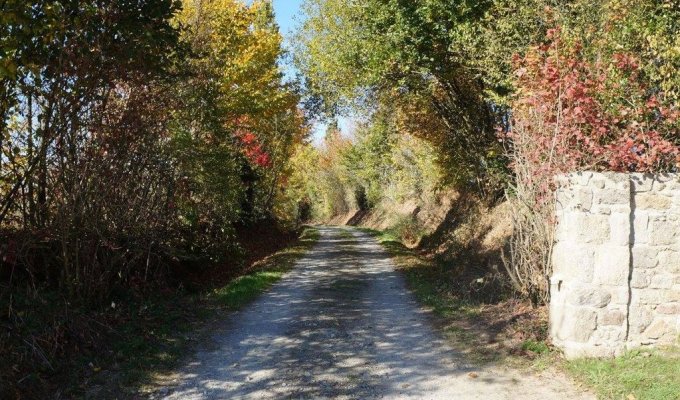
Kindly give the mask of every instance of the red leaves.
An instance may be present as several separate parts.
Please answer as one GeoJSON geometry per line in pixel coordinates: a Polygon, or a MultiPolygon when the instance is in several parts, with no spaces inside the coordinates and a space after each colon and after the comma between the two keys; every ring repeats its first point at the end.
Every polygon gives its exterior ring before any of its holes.
{"type": "Polygon", "coordinates": [[[613,55],[613,59],[616,67],[617,68],[622,71],[631,72],[637,71],[639,68],[639,63],[633,55],[621,53],[617,53],[613,55]]]}
{"type": "MultiPolygon", "coordinates": [[[[271,166],[271,160],[269,154],[262,152],[258,149],[259,153],[255,156],[254,157],[254,162],[259,166],[267,168],[271,166]]],[[[252,155],[251,158],[252,160],[252,155]]]]}
{"type": "Polygon", "coordinates": [[[272,164],[270,155],[266,151],[256,135],[252,132],[248,131],[243,127],[239,127],[235,133],[235,137],[240,141],[242,152],[252,164],[265,168],[269,168],[272,164]]]}
{"type": "MultiPolygon", "coordinates": [[[[602,168],[630,171],[649,171],[666,168],[675,162],[679,151],[678,147],[667,140],[661,132],[677,123],[677,112],[673,114],[662,107],[656,96],[645,97],[649,91],[639,81],[637,73],[640,63],[633,55],[622,53],[613,54],[608,62],[590,62],[584,58],[579,45],[567,45],[562,41],[560,28],[554,28],[547,31],[548,45],[531,49],[524,58],[514,57],[519,97],[515,99],[513,108],[514,124],[533,131],[534,141],[539,146],[533,150],[541,154],[555,153],[566,155],[563,163],[555,163],[555,172],[587,168],[602,168]],[[627,78],[628,82],[622,88],[619,83],[606,86],[612,75],[627,78]],[[608,91],[630,96],[633,101],[608,98],[608,91]]],[[[540,159],[540,155],[531,155],[536,159],[540,159]]]]}
{"type": "Polygon", "coordinates": [[[677,129],[680,111],[663,107],[657,96],[644,83],[639,73],[639,62],[632,54],[618,53],[593,62],[586,59],[579,45],[568,45],[562,41],[560,28],[547,31],[548,44],[531,48],[524,57],[514,56],[517,95],[513,101],[513,133],[503,136],[513,146],[514,156],[512,167],[524,184],[537,189],[537,202],[544,201],[550,197],[553,176],[560,173],[585,169],[652,172],[673,169],[680,158],[680,148],[672,141],[679,136],[677,129]]]}

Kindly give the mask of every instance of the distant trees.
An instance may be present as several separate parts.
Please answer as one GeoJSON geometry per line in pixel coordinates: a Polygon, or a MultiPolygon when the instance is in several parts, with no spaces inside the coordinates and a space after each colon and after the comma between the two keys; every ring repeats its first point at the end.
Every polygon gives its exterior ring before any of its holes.
{"type": "Polygon", "coordinates": [[[310,219],[325,220],[354,211],[375,209],[378,205],[393,204],[432,196],[441,183],[442,173],[436,162],[436,150],[424,140],[400,132],[396,129],[397,117],[386,110],[379,110],[369,120],[359,124],[349,137],[342,135],[336,126],[330,125],[323,143],[319,148],[302,147],[291,162],[294,168],[290,183],[298,203],[308,207],[310,219]]]}
{"type": "Polygon", "coordinates": [[[306,135],[305,122],[297,108],[299,98],[295,87],[284,82],[277,62],[282,53],[281,40],[270,3],[260,0],[248,5],[237,0],[174,1],[170,0],[112,1],[3,1],[0,16],[0,131],[0,274],[56,284],[72,297],[105,298],[115,285],[149,282],[164,274],[172,258],[220,261],[234,254],[233,226],[269,216],[285,183],[289,156],[306,135]]]}

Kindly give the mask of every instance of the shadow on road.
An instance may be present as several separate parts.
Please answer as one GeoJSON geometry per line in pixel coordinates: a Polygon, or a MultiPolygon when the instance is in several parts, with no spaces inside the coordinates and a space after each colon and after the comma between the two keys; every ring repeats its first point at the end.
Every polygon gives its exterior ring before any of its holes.
{"type": "Polygon", "coordinates": [[[450,348],[430,326],[427,315],[417,304],[381,247],[368,234],[352,231],[352,238],[339,228],[323,227],[321,240],[299,263],[297,268],[259,299],[245,309],[230,316],[216,331],[212,341],[201,349],[181,372],[178,385],[171,394],[160,392],[157,396],[173,399],[202,399],[339,398],[356,399],[379,398],[505,398],[491,395],[507,393],[507,388],[518,383],[514,377],[481,373],[476,379],[467,375],[474,369],[464,362],[464,357],[450,348]]]}

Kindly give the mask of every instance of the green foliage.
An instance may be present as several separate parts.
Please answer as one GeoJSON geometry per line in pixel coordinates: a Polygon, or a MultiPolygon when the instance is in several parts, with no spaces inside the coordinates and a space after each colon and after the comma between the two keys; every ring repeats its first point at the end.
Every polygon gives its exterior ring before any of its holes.
{"type": "Polygon", "coordinates": [[[273,283],[279,280],[283,274],[280,272],[256,272],[256,273],[238,278],[225,287],[220,289],[215,292],[215,296],[222,302],[229,307],[238,308],[251,301],[266,289],[270,287],[273,283]]]}
{"type": "Polygon", "coordinates": [[[529,351],[538,354],[547,354],[550,350],[549,346],[543,341],[527,340],[522,343],[521,350],[529,351]]]}
{"type": "MultiPolygon", "coordinates": [[[[610,92],[605,94],[607,102],[614,106],[621,102],[621,97],[632,98],[639,95],[655,95],[661,103],[674,108],[680,98],[680,77],[680,40],[677,33],[680,29],[680,8],[674,0],[646,0],[642,1],[620,0],[601,0],[596,2],[577,2],[568,13],[564,12],[557,16],[556,23],[564,26],[566,36],[582,46],[584,55],[593,63],[601,59],[610,59],[619,54],[626,54],[634,58],[644,75],[640,78],[643,85],[648,88],[649,93],[641,94],[631,90],[627,93],[610,92]]],[[[611,71],[611,78],[623,78],[611,71]]]]}
{"type": "Polygon", "coordinates": [[[332,114],[351,108],[370,113],[381,107],[400,112],[410,121],[426,121],[427,128],[409,124],[401,125],[404,131],[426,139],[437,149],[440,164],[455,177],[455,184],[478,184],[476,178],[490,173],[486,159],[491,154],[500,155],[493,128],[495,120],[493,109],[484,97],[482,87],[462,56],[463,44],[457,41],[463,34],[457,32],[468,24],[481,18],[488,6],[488,2],[459,2],[453,5],[444,1],[431,0],[418,2],[384,1],[349,2],[334,0],[310,0],[306,2],[306,18],[297,37],[296,61],[305,76],[310,96],[322,98],[325,112],[332,114]]]}
{"type": "Polygon", "coordinates": [[[8,235],[0,263],[0,273],[16,267],[19,260],[27,273],[19,279],[44,279],[75,297],[104,300],[115,286],[128,286],[132,280],[141,286],[164,280],[169,265],[185,261],[217,263],[239,256],[233,226],[274,216],[291,219],[275,206],[291,173],[289,160],[295,147],[307,134],[306,123],[298,109],[299,96],[295,85],[285,83],[277,61],[283,55],[282,40],[268,1],[210,0],[198,1],[144,0],[103,5],[98,1],[65,2],[53,1],[18,2],[3,1],[0,29],[0,74],[2,79],[0,141],[0,233],[8,235]]]}
{"type": "MultiPolygon", "coordinates": [[[[508,127],[512,95],[515,91],[513,55],[524,56],[531,47],[544,45],[548,29],[561,25],[571,41],[580,43],[591,61],[610,58],[615,53],[634,54],[641,64],[647,86],[662,104],[673,108],[678,99],[680,55],[677,35],[680,10],[673,0],[648,0],[641,2],[626,0],[575,1],[545,0],[455,2],[432,0],[415,2],[381,1],[348,2],[335,0],[307,0],[305,10],[306,16],[296,40],[296,60],[305,77],[310,97],[323,99],[324,111],[331,114],[352,109],[370,114],[380,107],[388,107],[401,116],[400,130],[426,139],[435,146],[447,181],[462,186],[472,184],[482,191],[492,195],[507,178],[507,159],[495,141],[492,126],[508,127]]],[[[624,103],[620,93],[602,93],[611,104],[624,103]]]]}

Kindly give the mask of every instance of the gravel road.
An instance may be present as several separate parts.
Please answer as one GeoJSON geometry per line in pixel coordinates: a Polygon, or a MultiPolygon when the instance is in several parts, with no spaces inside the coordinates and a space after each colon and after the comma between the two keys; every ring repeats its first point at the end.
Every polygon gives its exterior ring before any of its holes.
{"type": "Polygon", "coordinates": [[[564,377],[554,374],[539,376],[523,372],[493,367],[476,367],[467,363],[464,357],[446,344],[430,323],[430,316],[417,303],[381,246],[369,235],[349,228],[321,227],[321,238],[312,250],[298,262],[297,266],[269,291],[241,311],[233,313],[217,326],[211,340],[200,348],[175,375],[175,384],[157,391],[151,398],[180,399],[516,399],[589,399],[594,397],[575,388],[564,377]]]}

